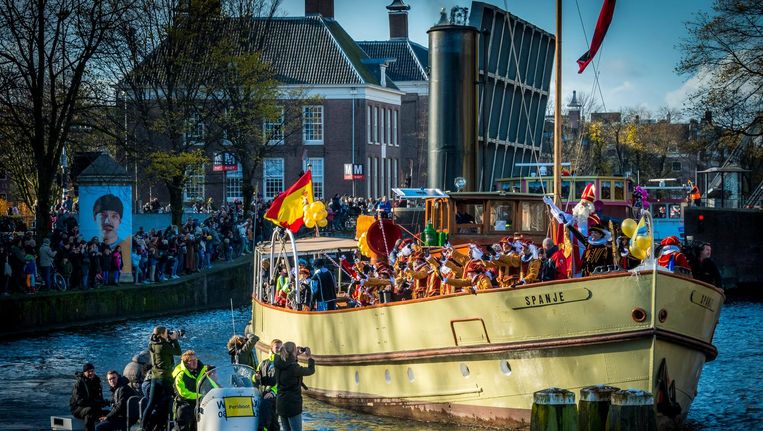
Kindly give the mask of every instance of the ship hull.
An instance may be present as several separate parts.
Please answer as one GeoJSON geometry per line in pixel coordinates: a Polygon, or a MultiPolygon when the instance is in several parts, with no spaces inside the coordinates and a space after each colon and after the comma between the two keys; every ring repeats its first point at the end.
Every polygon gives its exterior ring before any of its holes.
{"type": "MultiPolygon", "coordinates": [[[[253,329],[265,342],[275,337],[311,346],[317,366],[316,374],[305,379],[309,395],[329,403],[365,412],[421,420],[518,429],[528,425],[533,392],[554,386],[576,391],[583,387],[598,384],[658,392],[664,387],[675,385],[674,400],[681,409],[672,413],[678,421],[686,415],[693,399],[704,362],[714,359],[717,353],[711,342],[724,296],[719,290],[693,280],[654,270],[637,275],[622,273],[533,285],[515,289],[501,289],[334,312],[294,312],[253,301],[253,329]]],[[[268,344],[261,342],[257,349],[266,350],[268,344]]]]}

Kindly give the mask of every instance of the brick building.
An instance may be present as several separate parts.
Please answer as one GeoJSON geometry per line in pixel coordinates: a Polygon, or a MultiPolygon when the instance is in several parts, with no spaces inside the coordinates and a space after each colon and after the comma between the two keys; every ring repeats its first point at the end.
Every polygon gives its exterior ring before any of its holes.
{"type": "MultiPolygon", "coordinates": [[[[407,13],[411,7],[398,0],[389,5],[390,40],[355,42],[334,18],[332,0],[317,1],[305,0],[305,17],[273,17],[262,53],[263,59],[273,64],[282,90],[299,89],[303,97],[318,97],[319,102],[303,107],[301,130],[283,135],[274,151],[270,152],[255,176],[257,192],[266,199],[271,199],[296,180],[308,162],[312,167],[315,194],[318,199],[344,193],[373,197],[390,194],[390,189],[407,183],[413,186],[425,184],[426,144],[426,115],[428,102],[427,49],[409,40],[407,32],[407,13]],[[344,180],[345,165],[353,164],[364,173],[364,179],[344,180]]],[[[187,137],[208,148],[211,162],[193,174],[184,191],[186,205],[210,197],[217,202],[241,199],[241,175],[238,170],[221,171],[219,167],[236,161],[226,162],[224,154],[215,143],[205,142],[205,124],[199,124],[187,137]]],[[[166,203],[168,195],[163,185],[142,186],[138,177],[139,203],[155,197],[166,203]]],[[[281,131],[282,120],[262,122],[263,132],[281,131]]]]}

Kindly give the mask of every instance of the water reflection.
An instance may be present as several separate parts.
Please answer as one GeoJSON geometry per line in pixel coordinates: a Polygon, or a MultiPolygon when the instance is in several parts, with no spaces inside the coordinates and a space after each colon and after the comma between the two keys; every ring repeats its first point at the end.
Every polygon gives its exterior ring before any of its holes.
{"type": "MultiPolygon", "coordinates": [[[[201,360],[208,364],[223,365],[230,361],[224,346],[233,330],[230,310],[214,310],[167,317],[95,326],[69,331],[58,331],[45,335],[0,342],[0,378],[4,382],[0,391],[0,430],[47,429],[50,415],[68,414],[68,403],[73,383],[73,375],[86,362],[92,362],[105,385],[104,375],[110,369],[121,371],[133,355],[146,347],[149,334],[156,324],[186,329],[186,337],[181,340],[182,349],[195,349],[201,360]]],[[[753,429],[763,421],[763,402],[750,387],[763,379],[763,339],[759,335],[763,320],[763,304],[740,302],[730,304],[725,308],[714,339],[719,351],[718,359],[706,365],[699,386],[699,395],[692,407],[686,429],[696,430],[737,429],[753,429]]],[[[405,429],[417,431],[432,430],[467,430],[449,425],[412,422],[361,414],[305,399],[305,430],[371,430],[376,431],[405,429]]],[[[235,310],[233,317],[240,331],[249,318],[250,312],[247,308],[235,310]]]]}

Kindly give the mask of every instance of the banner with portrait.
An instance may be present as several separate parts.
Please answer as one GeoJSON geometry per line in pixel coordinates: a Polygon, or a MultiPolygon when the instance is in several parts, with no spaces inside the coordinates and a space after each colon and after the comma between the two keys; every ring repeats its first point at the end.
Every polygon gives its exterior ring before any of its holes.
{"type": "Polygon", "coordinates": [[[80,233],[87,242],[97,237],[98,243],[102,242],[109,246],[110,253],[114,253],[117,247],[121,250],[122,274],[130,274],[132,270],[131,254],[132,232],[132,185],[80,185],[79,190],[79,221],[80,233]]]}

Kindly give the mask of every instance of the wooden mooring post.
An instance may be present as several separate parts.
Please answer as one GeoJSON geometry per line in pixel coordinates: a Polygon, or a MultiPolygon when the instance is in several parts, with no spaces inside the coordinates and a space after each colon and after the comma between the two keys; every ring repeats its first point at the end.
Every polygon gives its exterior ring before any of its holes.
{"type": "Polygon", "coordinates": [[[621,389],[604,385],[595,385],[582,388],[580,391],[580,398],[578,408],[578,422],[580,431],[604,431],[610,406],[610,402],[612,394],[621,389]]]}
{"type": "Polygon", "coordinates": [[[607,419],[606,426],[607,431],[657,431],[655,404],[653,395],[649,392],[638,390],[629,389],[614,392],[611,397],[611,403],[607,419]]]}
{"type": "Polygon", "coordinates": [[[568,390],[557,388],[549,388],[534,393],[534,401],[532,406],[531,421],[531,431],[578,431],[577,411],[575,401],[575,394],[568,390]]]}

